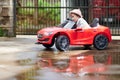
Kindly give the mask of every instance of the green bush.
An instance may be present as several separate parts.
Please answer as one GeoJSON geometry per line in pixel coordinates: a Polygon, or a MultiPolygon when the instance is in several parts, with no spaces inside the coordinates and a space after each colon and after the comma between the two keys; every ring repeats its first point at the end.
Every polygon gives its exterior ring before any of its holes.
{"type": "MultiPolygon", "coordinates": [[[[38,10],[39,14],[43,12],[47,13],[51,12],[51,14],[55,13],[53,14],[60,12],[60,9],[58,8],[56,11],[54,7],[61,7],[60,6],[60,2],[54,4],[50,4],[50,3],[43,0],[38,0],[38,5],[39,9],[38,10]],[[49,7],[53,7],[54,8],[49,8],[49,7]],[[48,8],[47,9],[47,7],[48,7],[48,8]]],[[[35,9],[31,7],[34,7],[34,4],[32,2],[28,1],[26,5],[23,6],[27,8],[21,8],[18,10],[19,14],[28,15],[28,14],[33,15],[35,9]],[[30,7],[32,8],[29,8],[30,7]]]]}
{"type": "Polygon", "coordinates": [[[20,8],[18,11],[19,14],[26,15],[32,15],[34,11],[34,9],[32,8],[28,8],[30,7],[34,7],[34,4],[33,3],[29,1],[30,2],[26,2],[28,3],[24,6],[27,8],[20,8]]]}
{"type": "MultiPolygon", "coordinates": [[[[52,4],[44,0],[38,0],[38,14],[39,20],[37,20],[41,22],[39,23],[45,24],[45,20],[46,22],[48,19],[48,23],[49,21],[56,22],[60,21],[60,8],[56,8],[59,7],[60,7],[60,2],[58,2],[54,4],[52,4]]],[[[34,7],[34,3],[33,3],[29,1],[28,1],[26,5],[23,6],[28,7],[28,8],[19,8],[18,12],[20,13],[18,14],[29,16],[29,15],[33,15],[35,10],[35,8],[29,8],[30,7],[34,7]]]]}
{"type": "Polygon", "coordinates": [[[2,36],[7,37],[8,35],[8,30],[6,29],[4,29],[0,27],[0,37],[4,37],[2,36]]]}
{"type": "Polygon", "coordinates": [[[0,26],[0,37],[3,36],[3,30],[0,26]]]}

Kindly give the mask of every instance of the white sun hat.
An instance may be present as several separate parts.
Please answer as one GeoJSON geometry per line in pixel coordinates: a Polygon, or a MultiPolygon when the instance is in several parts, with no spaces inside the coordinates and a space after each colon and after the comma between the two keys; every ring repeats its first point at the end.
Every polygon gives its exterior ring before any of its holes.
{"type": "Polygon", "coordinates": [[[70,11],[70,15],[73,13],[79,15],[81,17],[83,17],[80,9],[72,9],[74,10],[70,11]]]}

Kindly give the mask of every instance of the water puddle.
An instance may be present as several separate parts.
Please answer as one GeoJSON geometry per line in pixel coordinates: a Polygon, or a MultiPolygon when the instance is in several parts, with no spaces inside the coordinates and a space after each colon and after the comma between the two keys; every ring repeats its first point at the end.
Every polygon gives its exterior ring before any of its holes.
{"type": "Polygon", "coordinates": [[[94,51],[89,53],[88,52],[84,52],[84,54],[78,54],[72,55],[64,54],[64,55],[59,53],[59,54],[54,53],[50,53],[46,51],[44,54],[44,50],[42,53],[41,51],[41,55],[38,55],[36,59],[36,60],[29,58],[23,60],[19,60],[18,63],[23,66],[28,65],[32,65],[32,68],[28,70],[24,71],[20,74],[14,77],[15,80],[120,80],[120,55],[119,53],[115,53],[111,51],[110,53],[104,51],[100,51],[95,53],[94,51]]]}

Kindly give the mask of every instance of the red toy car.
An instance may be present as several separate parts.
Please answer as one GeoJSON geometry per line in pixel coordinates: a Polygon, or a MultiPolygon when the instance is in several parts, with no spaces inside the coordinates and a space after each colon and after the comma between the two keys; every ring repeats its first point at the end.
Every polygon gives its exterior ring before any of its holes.
{"type": "Polygon", "coordinates": [[[91,28],[87,29],[77,28],[76,27],[75,23],[70,19],[68,19],[58,26],[46,28],[39,30],[37,34],[38,39],[37,42],[38,44],[42,44],[44,47],[49,48],[53,46],[55,42],[55,44],[57,49],[61,51],[64,51],[69,49],[69,45],[83,45],[87,47],[92,45],[99,50],[101,50],[105,49],[108,45],[108,44],[111,40],[111,35],[110,30],[109,28],[105,26],[99,25],[99,19],[97,18],[95,18],[91,24],[91,28]]]}

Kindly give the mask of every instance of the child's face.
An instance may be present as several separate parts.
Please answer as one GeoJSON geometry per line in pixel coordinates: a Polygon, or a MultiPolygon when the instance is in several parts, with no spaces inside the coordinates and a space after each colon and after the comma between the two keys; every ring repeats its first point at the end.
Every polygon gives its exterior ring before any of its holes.
{"type": "Polygon", "coordinates": [[[77,15],[73,14],[71,14],[71,17],[74,22],[77,22],[79,18],[77,15]]]}

